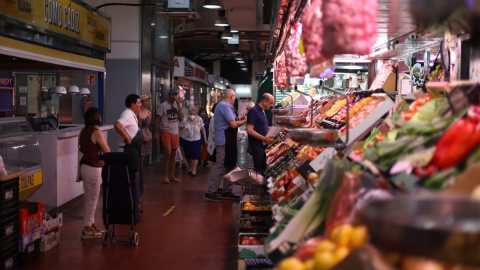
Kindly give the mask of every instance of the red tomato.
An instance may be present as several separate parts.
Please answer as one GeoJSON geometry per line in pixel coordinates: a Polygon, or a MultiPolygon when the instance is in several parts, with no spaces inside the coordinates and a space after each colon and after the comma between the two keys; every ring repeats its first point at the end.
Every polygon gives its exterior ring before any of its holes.
{"type": "Polygon", "coordinates": [[[354,153],[356,155],[361,155],[362,154],[362,150],[358,149],[360,150],[355,150],[354,153]]]}
{"type": "Polygon", "coordinates": [[[314,150],[316,154],[320,154],[323,150],[320,148],[315,148],[315,150],[314,150]]]}
{"type": "Polygon", "coordinates": [[[412,112],[404,112],[402,117],[406,120],[408,121],[409,120],[413,117],[414,113],[412,112]]]}
{"type": "Polygon", "coordinates": [[[248,236],[242,236],[241,241],[248,240],[248,236]]]}
{"type": "Polygon", "coordinates": [[[378,134],[380,135],[376,135],[375,138],[376,141],[383,141],[383,140],[385,136],[384,134],[378,134]]]}
{"type": "Polygon", "coordinates": [[[260,244],[258,240],[254,239],[256,240],[251,240],[250,245],[259,245],[260,244]]]}
{"type": "Polygon", "coordinates": [[[249,236],[248,239],[249,240],[251,241],[256,240],[256,237],[252,236],[249,236]]]}
{"type": "Polygon", "coordinates": [[[242,240],[241,243],[241,245],[250,245],[251,244],[250,240],[242,240]]]}

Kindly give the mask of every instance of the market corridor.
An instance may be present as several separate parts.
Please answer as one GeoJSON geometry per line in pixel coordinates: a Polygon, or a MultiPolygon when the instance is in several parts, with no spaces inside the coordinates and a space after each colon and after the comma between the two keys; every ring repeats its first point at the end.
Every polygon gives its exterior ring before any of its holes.
{"type": "MultiPolygon", "coordinates": [[[[211,165],[198,168],[196,177],[187,176],[187,170],[177,168],[176,173],[183,183],[162,184],[160,173],[163,159],[151,166],[144,169],[145,192],[141,199],[141,206],[144,210],[137,228],[140,237],[139,245],[135,247],[126,242],[116,242],[103,245],[101,239],[81,240],[83,209],[83,198],[76,200],[62,210],[65,224],[60,229],[61,239],[59,245],[45,253],[41,253],[39,258],[31,261],[23,269],[27,270],[58,269],[66,269],[70,270],[83,269],[93,270],[100,269],[170,269],[187,270],[191,269],[228,270],[237,269],[238,206],[239,202],[227,200],[220,202],[208,202],[204,200],[204,192],[209,180],[211,165]]],[[[245,167],[250,156],[245,154],[245,143],[241,143],[239,149],[239,164],[245,167]]],[[[129,225],[116,225],[115,230],[117,237],[129,236],[130,230],[129,225]]],[[[96,214],[96,223],[103,226],[102,215],[101,195],[96,214]]],[[[240,188],[235,186],[234,193],[239,194],[240,188]]]]}

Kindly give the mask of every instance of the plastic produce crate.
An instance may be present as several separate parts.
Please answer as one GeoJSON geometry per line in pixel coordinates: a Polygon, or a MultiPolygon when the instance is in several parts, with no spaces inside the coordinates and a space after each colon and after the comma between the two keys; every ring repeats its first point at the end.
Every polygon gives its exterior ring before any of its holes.
{"type": "Polygon", "coordinates": [[[18,241],[19,231],[19,213],[18,208],[10,208],[0,212],[0,243],[9,243],[14,241],[18,241]]]}
{"type": "Polygon", "coordinates": [[[38,239],[28,244],[24,252],[20,252],[20,265],[21,267],[25,266],[28,262],[39,257],[40,253],[40,243],[41,239],[38,239]]]}
{"type": "Polygon", "coordinates": [[[274,265],[272,261],[268,259],[244,259],[245,267],[246,270],[258,270],[273,269],[274,265]]]}
{"type": "Polygon", "coordinates": [[[8,244],[10,245],[3,247],[5,248],[0,248],[0,270],[12,270],[19,269],[19,256],[18,245],[15,241],[8,244]]]}
{"type": "Polygon", "coordinates": [[[19,199],[19,185],[18,178],[13,178],[15,179],[4,181],[0,181],[0,211],[13,207],[17,207],[19,199]]]}
{"type": "Polygon", "coordinates": [[[243,187],[243,194],[248,195],[263,195],[267,194],[268,189],[266,185],[249,184],[245,184],[243,187]]]}

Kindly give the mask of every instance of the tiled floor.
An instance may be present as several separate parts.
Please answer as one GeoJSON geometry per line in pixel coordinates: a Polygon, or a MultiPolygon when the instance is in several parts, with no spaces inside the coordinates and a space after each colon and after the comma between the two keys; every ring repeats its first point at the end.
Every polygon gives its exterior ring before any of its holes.
{"type": "MultiPolygon", "coordinates": [[[[146,189],[141,199],[141,206],[144,210],[137,228],[140,237],[139,245],[135,247],[125,242],[116,242],[103,245],[101,239],[81,240],[83,209],[83,199],[76,200],[63,210],[64,224],[60,230],[61,234],[61,240],[60,245],[55,247],[46,253],[41,253],[40,257],[28,263],[24,270],[61,269],[71,270],[80,269],[167,269],[172,270],[207,269],[211,270],[220,269],[230,270],[237,269],[237,243],[238,227],[237,223],[239,203],[234,201],[212,202],[207,202],[203,199],[204,193],[209,181],[211,166],[198,168],[196,177],[188,176],[186,170],[176,169],[176,174],[184,182],[166,185],[161,183],[161,161],[146,168],[144,172],[146,189]]],[[[245,143],[239,149],[239,162],[244,168],[251,157],[245,155],[245,143]]],[[[130,227],[126,225],[115,226],[117,236],[129,236],[130,227]]],[[[103,224],[101,215],[102,205],[101,200],[97,206],[96,221],[98,225],[103,224]]],[[[240,190],[237,186],[234,191],[238,194],[240,190]]]]}

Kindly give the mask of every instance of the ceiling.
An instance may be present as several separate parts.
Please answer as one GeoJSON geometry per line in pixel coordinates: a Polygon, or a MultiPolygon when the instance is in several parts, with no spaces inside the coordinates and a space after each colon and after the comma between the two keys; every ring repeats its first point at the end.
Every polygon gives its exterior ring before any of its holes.
{"type": "MultiPolygon", "coordinates": [[[[196,28],[195,32],[183,36],[177,35],[175,39],[175,55],[184,56],[195,62],[204,64],[218,60],[229,60],[233,58],[232,51],[237,49],[241,51],[246,60],[264,61],[270,45],[270,22],[274,22],[277,15],[272,13],[275,0],[266,0],[257,2],[256,0],[223,0],[222,4],[227,13],[227,17],[232,29],[239,30],[240,41],[238,45],[230,45],[219,39],[224,27],[217,27],[213,25],[217,15],[217,10],[206,9],[202,7],[204,0],[198,0],[196,4],[198,13],[201,18],[194,20],[196,28]]],[[[378,0],[378,15],[377,20],[378,38],[376,43],[372,48],[370,55],[361,57],[372,59],[385,59],[413,53],[421,49],[437,46],[444,36],[422,31],[420,35],[418,29],[413,22],[410,12],[410,0],[378,0]]],[[[361,56],[349,56],[353,59],[357,59],[361,56]]]]}
{"type": "Polygon", "coordinates": [[[263,6],[271,6],[272,0],[259,1],[259,3],[255,0],[222,0],[222,8],[226,11],[226,16],[232,30],[239,30],[239,44],[235,45],[231,44],[227,44],[227,40],[221,40],[220,37],[225,27],[218,27],[213,25],[218,15],[218,10],[214,9],[207,9],[203,8],[204,0],[198,0],[196,6],[196,10],[201,18],[193,20],[195,24],[195,31],[181,35],[175,35],[175,55],[184,56],[195,62],[212,62],[216,60],[229,60],[233,58],[232,51],[240,51],[245,60],[263,61],[265,57],[265,50],[270,38],[270,23],[271,8],[264,17],[263,6]]]}

